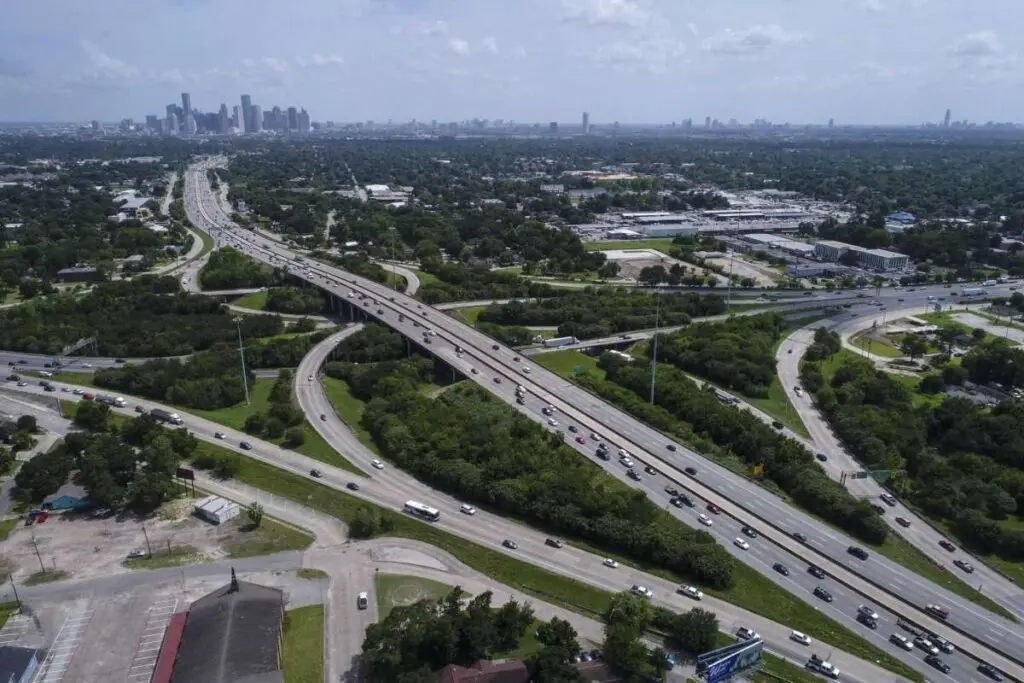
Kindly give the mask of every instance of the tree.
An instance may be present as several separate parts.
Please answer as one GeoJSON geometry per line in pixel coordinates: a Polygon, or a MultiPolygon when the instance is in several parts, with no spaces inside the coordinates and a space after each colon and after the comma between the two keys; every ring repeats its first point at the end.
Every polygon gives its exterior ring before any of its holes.
{"type": "Polygon", "coordinates": [[[264,507],[257,501],[253,501],[246,509],[247,516],[254,527],[259,528],[263,520],[264,514],[264,507]]]}
{"type": "Polygon", "coordinates": [[[927,352],[927,345],[926,341],[916,334],[908,334],[903,337],[899,344],[900,351],[912,360],[921,355],[927,352]]]}
{"type": "Polygon", "coordinates": [[[597,274],[600,279],[611,279],[616,277],[620,271],[620,267],[617,261],[609,260],[598,269],[597,274]]]}
{"type": "Polygon", "coordinates": [[[356,512],[355,516],[349,527],[350,537],[358,539],[365,539],[374,537],[379,535],[390,529],[394,524],[389,520],[385,521],[380,512],[377,508],[365,506],[361,506],[356,512]]]}
{"type": "Polygon", "coordinates": [[[285,428],[285,424],[279,419],[275,417],[270,417],[266,422],[264,429],[264,433],[267,438],[274,439],[280,438],[284,434],[285,428]]]}
{"type": "Polygon", "coordinates": [[[94,432],[104,431],[108,428],[110,409],[108,405],[92,401],[82,401],[77,404],[75,411],[74,423],[89,431],[94,432]]]}
{"type": "Polygon", "coordinates": [[[979,328],[975,328],[971,330],[971,335],[975,342],[980,342],[984,340],[987,334],[986,330],[979,328]]]}
{"type": "Polygon", "coordinates": [[[36,433],[38,430],[36,417],[31,415],[22,415],[17,420],[17,427],[18,431],[22,431],[28,433],[36,433]]]}
{"type": "Polygon", "coordinates": [[[538,641],[548,648],[554,648],[564,653],[567,659],[579,653],[580,647],[577,638],[577,633],[569,622],[556,617],[550,621],[540,625],[537,630],[536,636],[538,641]]]}
{"type": "Polygon", "coordinates": [[[296,448],[302,445],[305,440],[305,435],[301,428],[290,428],[285,433],[284,446],[288,448],[296,448]]]}
{"type": "Polygon", "coordinates": [[[922,378],[918,386],[919,393],[926,394],[934,394],[942,391],[945,387],[945,383],[941,374],[937,373],[930,373],[922,378]]]}
{"type": "Polygon", "coordinates": [[[267,422],[265,414],[259,413],[253,413],[246,417],[243,428],[246,433],[256,435],[262,434],[265,431],[267,422]]]}

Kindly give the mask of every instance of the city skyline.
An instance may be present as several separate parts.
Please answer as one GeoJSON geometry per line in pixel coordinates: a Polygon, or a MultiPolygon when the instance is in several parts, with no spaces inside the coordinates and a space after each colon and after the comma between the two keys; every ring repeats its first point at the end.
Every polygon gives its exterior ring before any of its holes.
{"type": "Polygon", "coordinates": [[[58,121],[142,117],[165,92],[191,92],[195,103],[230,101],[225,93],[259,93],[259,102],[302,102],[322,120],[456,120],[479,117],[535,121],[578,121],[582,110],[598,121],[659,122],[711,115],[722,120],[759,117],[773,121],[902,124],[941,120],[946,107],[973,121],[1022,121],[1024,109],[1024,66],[1009,27],[1024,24],[1024,4],[1001,0],[838,0],[820,4],[805,0],[752,0],[696,5],[670,0],[504,0],[487,3],[452,0],[413,3],[408,0],[296,0],[288,6],[288,30],[283,32],[277,5],[265,0],[157,0],[151,5],[119,0],[100,0],[84,5],[39,0],[7,7],[0,33],[0,89],[6,120],[58,121]],[[125,30],[111,30],[112,15],[125,30]]]}

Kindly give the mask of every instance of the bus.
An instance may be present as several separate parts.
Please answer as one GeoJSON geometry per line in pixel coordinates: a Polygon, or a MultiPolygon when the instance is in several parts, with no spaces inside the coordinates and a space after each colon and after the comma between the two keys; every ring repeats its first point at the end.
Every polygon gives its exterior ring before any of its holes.
{"type": "Polygon", "coordinates": [[[407,501],[404,506],[404,512],[419,517],[428,521],[435,522],[439,520],[441,514],[438,510],[415,501],[407,501]]]}

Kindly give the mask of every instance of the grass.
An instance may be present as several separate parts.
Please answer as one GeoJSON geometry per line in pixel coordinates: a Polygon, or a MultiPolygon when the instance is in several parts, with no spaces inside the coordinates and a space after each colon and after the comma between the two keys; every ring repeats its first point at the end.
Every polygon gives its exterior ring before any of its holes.
{"type": "Polygon", "coordinates": [[[604,380],[606,374],[598,367],[596,358],[574,350],[566,350],[564,351],[555,351],[548,353],[538,354],[532,358],[535,363],[568,379],[572,379],[573,375],[583,371],[589,371],[604,380]]]}
{"type": "MultiPolygon", "coordinates": [[[[544,647],[542,643],[538,641],[535,635],[538,628],[543,622],[540,620],[534,620],[524,631],[515,648],[508,652],[502,654],[503,659],[524,661],[540,652],[544,647]]],[[[587,646],[581,641],[581,647],[586,648],[587,646]]],[[[578,640],[583,641],[582,637],[578,640]]]]}
{"type": "Polygon", "coordinates": [[[283,639],[282,666],[285,683],[324,683],[324,619],[325,611],[323,605],[312,605],[289,610],[285,613],[283,639]]]}
{"type": "Polygon", "coordinates": [[[871,331],[866,331],[854,335],[850,340],[853,345],[869,353],[879,356],[890,358],[897,358],[903,355],[899,349],[885,336],[873,337],[871,331]]]}
{"type": "Polygon", "coordinates": [[[180,546],[173,546],[168,550],[159,550],[150,556],[126,560],[122,563],[124,567],[130,569],[147,570],[183,566],[202,562],[206,557],[193,546],[184,545],[180,546]]]}
{"type": "Polygon", "coordinates": [[[672,238],[653,238],[655,239],[623,240],[602,241],[598,242],[588,241],[583,243],[586,251],[598,251],[632,249],[653,249],[667,253],[673,242],[672,238]]]}
{"type": "MultiPolygon", "coordinates": [[[[570,578],[552,573],[494,550],[452,535],[434,526],[389,509],[380,507],[312,481],[247,458],[241,458],[237,478],[244,483],[287,498],[350,523],[360,508],[377,508],[384,520],[392,526],[387,535],[418,540],[450,553],[470,567],[516,590],[589,617],[599,618],[608,606],[611,594],[570,578]]],[[[787,625],[815,635],[819,640],[871,661],[911,680],[921,680],[921,675],[879,648],[871,645],[855,633],[821,614],[814,607],[779,589],[766,578],[744,565],[738,565],[735,585],[731,590],[715,594],[743,608],[773,619],[786,614],[787,625]]]]}
{"type": "Polygon", "coordinates": [[[64,580],[71,577],[71,572],[64,570],[42,570],[31,574],[21,583],[26,586],[32,586],[64,580]]]}
{"type": "MultiPolygon", "coordinates": [[[[754,673],[749,676],[749,680],[758,683],[777,683],[781,682],[788,683],[821,683],[823,679],[807,670],[805,667],[799,666],[769,653],[763,653],[761,665],[759,673],[754,673]]],[[[917,680],[921,680],[920,673],[917,680]]],[[[810,659],[810,653],[807,658],[810,659]]]]}
{"type": "Polygon", "coordinates": [[[454,586],[440,582],[409,575],[386,574],[376,573],[375,578],[375,593],[378,609],[379,617],[382,621],[395,607],[406,606],[424,599],[436,600],[450,593],[454,586]]]}
{"type": "Polygon", "coordinates": [[[766,397],[748,397],[740,394],[744,401],[781,422],[792,431],[805,437],[810,438],[808,430],[796,412],[777,375],[769,385],[766,397]]]}
{"type": "Polygon", "coordinates": [[[230,558],[242,558],[266,555],[292,550],[303,550],[314,542],[314,537],[305,531],[265,516],[259,527],[253,527],[247,518],[243,523],[241,517],[235,520],[238,527],[238,535],[223,545],[230,558]]]}
{"type": "Polygon", "coordinates": [[[232,305],[255,310],[264,310],[267,302],[269,292],[265,291],[260,291],[245,295],[231,302],[232,305]]]}
{"type": "Polygon", "coordinates": [[[215,242],[212,236],[205,231],[198,228],[193,229],[199,234],[201,238],[203,246],[200,252],[196,258],[200,258],[212,251],[215,245],[215,242]]]}
{"type": "Polygon", "coordinates": [[[477,326],[479,315],[488,307],[484,306],[474,306],[472,307],[453,309],[447,312],[453,317],[459,318],[471,326],[477,326]]]}
{"type": "Polygon", "coordinates": [[[442,280],[433,274],[428,272],[416,269],[412,269],[415,274],[416,274],[421,286],[443,284],[442,280]]]}
{"type": "Polygon", "coordinates": [[[20,613],[20,608],[19,603],[15,601],[0,603],[0,629],[2,629],[10,617],[20,613]]]}
{"type": "Polygon", "coordinates": [[[370,434],[362,425],[362,419],[365,408],[365,403],[351,394],[349,387],[345,381],[324,376],[321,380],[325,389],[328,399],[342,420],[354,430],[360,442],[376,454],[380,454],[370,434]]]}
{"type": "Polygon", "coordinates": [[[11,519],[5,519],[0,522],[0,542],[7,540],[10,535],[19,524],[21,520],[18,518],[13,518],[11,519]]]}
{"type": "Polygon", "coordinates": [[[299,578],[310,580],[325,580],[329,578],[328,573],[322,570],[313,568],[299,568],[296,573],[299,578]]]}

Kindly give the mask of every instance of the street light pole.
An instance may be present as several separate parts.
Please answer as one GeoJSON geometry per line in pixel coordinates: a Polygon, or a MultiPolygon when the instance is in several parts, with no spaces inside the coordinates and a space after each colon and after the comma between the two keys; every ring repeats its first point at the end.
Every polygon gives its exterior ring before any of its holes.
{"type": "Polygon", "coordinates": [[[391,240],[391,255],[393,282],[396,291],[398,290],[397,273],[397,266],[395,260],[395,234],[396,228],[393,226],[389,228],[391,240]]]}
{"type": "Polygon", "coordinates": [[[240,324],[241,324],[242,319],[241,315],[233,319],[236,324],[238,334],[239,350],[243,383],[247,405],[251,405],[251,404],[247,381],[247,376],[244,357],[244,349],[242,341],[241,330],[240,324]]]}
{"type": "Polygon", "coordinates": [[[660,325],[660,289],[655,292],[656,300],[656,311],[655,330],[653,340],[651,368],[650,402],[653,406],[655,399],[655,391],[657,364],[658,332],[660,325]]]}

